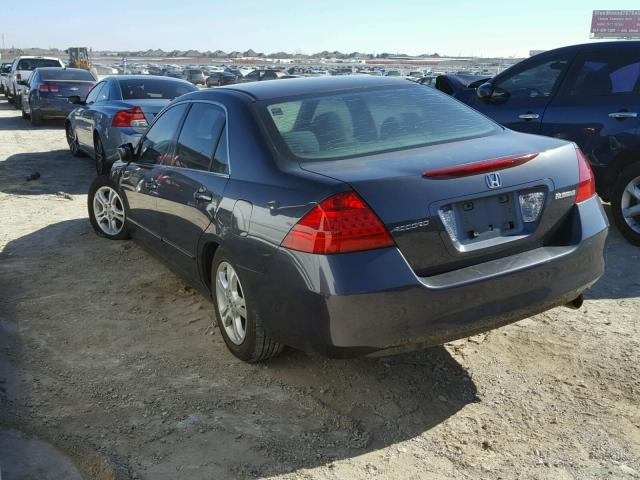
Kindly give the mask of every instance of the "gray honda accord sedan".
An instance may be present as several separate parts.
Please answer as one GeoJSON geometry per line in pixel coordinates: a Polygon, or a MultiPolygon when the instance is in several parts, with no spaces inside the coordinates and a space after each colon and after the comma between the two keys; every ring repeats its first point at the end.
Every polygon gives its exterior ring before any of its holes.
{"type": "Polygon", "coordinates": [[[159,113],[136,146],[123,145],[109,175],[97,177],[88,195],[89,216],[96,233],[110,239],[136,238],[212,299],[221,332],[230,351],[244,361],[260,361],[278,354],[285,345],[330,356],[364,355],[437,344],[502,326],[560,305],[579,306],[583,294],[603,273],[603,249],[608,227],[588,163],[572,142],[512,132],[446,95],[403,80],[378,77],[330,77],[244,84],[191,93],[174,100],[159,113]]]}

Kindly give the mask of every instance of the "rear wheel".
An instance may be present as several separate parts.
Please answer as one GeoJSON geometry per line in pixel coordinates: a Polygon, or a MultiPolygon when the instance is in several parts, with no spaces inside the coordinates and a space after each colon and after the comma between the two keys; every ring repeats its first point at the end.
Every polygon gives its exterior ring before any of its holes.
{"type": "Polygon", "coordinates": [[[640,163],[636,163],[626,168],[619,176],[613,188],[611,205],[612,206],[614,221],[621,234],[632,244],[640,246],[640,163]]]}
{"type": "Polygon", "coordinates": [[[25,112],[24,108],[21,109],[21,114],[22,118],[26,120],[29,119],[30,115],[25,112]]]}
{"type": "Polygon", "coordinates": [[[252,363],[266,360],[279,354],[283,349],[283,345],[273,340],[265,330],[259,316],[255,311],[251,302],[253,292],[247,292],[247,285],[229,254],[222,248],[218,248],[212,263],[211,285],[218,326],[225,342],[230,351],[241,360],[252,363]]]}
{"type": "Polygon", "coordinates": [[[73,156],[78,157],[83,156],[82,151],[80,150],[77,138],[77,135],[69,122],[65,127],[66,131],[66,137],[70,152],[73,156]]]}
{"type": "Polygon", "coordinates": [[[131,238],[126,223],[126,211],[125,204],[114,182],[108,176],[100,176],[93,181],[90,187],[88,197],[88,211],[91,224],[95,232],[99,235],[112,240],[118,240],[131,238]]]}
{"type": "MultiPolygon", "coordinates": [[[[41,113],[36,109],[31,109],[30,117],[31,125],[34,126],[38,126],[42,125],[43,122],[41,113]]],[[[24,113],[24,108],[23,111],[24,113]]]]}

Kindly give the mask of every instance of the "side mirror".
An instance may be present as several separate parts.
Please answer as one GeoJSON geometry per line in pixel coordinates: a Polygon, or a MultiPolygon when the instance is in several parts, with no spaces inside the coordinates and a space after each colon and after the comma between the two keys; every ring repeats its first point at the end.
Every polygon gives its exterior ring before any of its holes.
{"type": "Polygon", "coordinates": [[[68,97],[68,102],[74,104],[79,105],[83,105],[84,103],[84,101],[80,97],[76,95],[73,95],[68,97]]]}
{"type": "Polygon", "coordinates": [[[29,86],[29,80],[19,80],[18,79],[17,84],[24,86],[29,86]]]}
{"type": "Polygon", "coordinates": [[[477,87],[476,91],[477,97],[484,100],[489,98],[493,95],[495,87],[494,86],[491,82],[487,82],[477,87]]]}
{"type": "Polygon", "coordinates": [[[121,162],[128,163],[134,161],[135,154],[134,153],[134,146],[130,143],[126,143],[121,145],[117,148],[118,155],[121,162]]]}

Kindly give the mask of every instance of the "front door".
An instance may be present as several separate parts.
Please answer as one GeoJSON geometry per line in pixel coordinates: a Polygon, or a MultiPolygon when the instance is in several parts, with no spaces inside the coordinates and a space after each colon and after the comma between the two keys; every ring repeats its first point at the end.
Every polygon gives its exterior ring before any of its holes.
{"type": "Polygon", "coordinates": [[[157,208],[157,198],[163,170],[163,163],[172,153],[176,136],[183,117],[187,109],[187,104],[180,104],[165,111],[152,125],[140,141],[136,150],[135,160],[127,165],[120,179],[120,186],[127,203],[129,220],[144,233],[159,240],[161,236],[157,208]]]}
{"type": "Polygon", "coordinates": [[[89,112],[96,102],[100,93],[105,87],[105,82],[100,82],[94,86],[85,99],[85,104],[75,109],[73,112],[76,136],[79,144],[83,146],[89,146],[93,149],[92,132],[92,127],[90,123],[90,116],[89,112]]]}
{"type": "Polygon", "coordinates": [[[226,121],[225,112],[219,105],[203,102],[194,102],[187,114],[176,144],[174,154],[164,160],[157,193],[160,232],[168,254],[167,258],[188,276],[194,279],[198,278],[197,261],[198,243],[204,231],[214,219],[228,180],[228,157],[225,125],[226,121]]]}
{"type": "Polygon", "coordinates": [[[547,58],[537,61],[530,61],[495,78],[493,94],[488,98],[482,99],[475,97],[471,100],[470,105],[506,127],[518,131],[526,133],[539,133],[542,119],[546,108],[556,91],[561,79],[566,72],[569,62],[569,58],[564,55],[556,57],[547,58]]]}

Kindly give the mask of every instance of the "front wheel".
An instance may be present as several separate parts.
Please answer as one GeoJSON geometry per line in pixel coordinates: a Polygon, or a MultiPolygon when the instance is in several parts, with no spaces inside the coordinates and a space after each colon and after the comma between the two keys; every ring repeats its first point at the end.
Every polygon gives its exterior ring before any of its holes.
{"type": "Polygon", "coordinates": [[[90,187],[88,195],[88,211],[91,224],[95,232],[101,236],[113,240],[120,240],[130,238],[128,227],[126,223],[126,211],[125,204],[114,182],[108,176],[100,176],[93,181],[90,187]]]}
{"type": "Polygon", "coordinates": [[[636,163],[624,169],[617,179],[612,192],[612,199],[611,203],[613,214],[614,222],[621,233],[630,243],[640,246],[640,163],[636,163]]]}
{"type": "Polygon", "coordinates": [[[218,325],[227,346],[236,357],[244,361],[252,363],[263,361],[278,355],[283,349],[283,345],[273,340],[266,331],[257,312],[253,309],[252,299],[255,292],[247,292],[247,283],[243,281],[239,270],[229,254],[222,248],[218,248],[212,263],[211,286],[218,325]]]}

